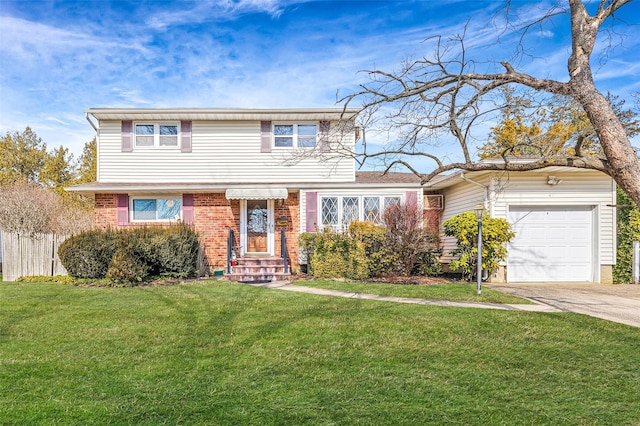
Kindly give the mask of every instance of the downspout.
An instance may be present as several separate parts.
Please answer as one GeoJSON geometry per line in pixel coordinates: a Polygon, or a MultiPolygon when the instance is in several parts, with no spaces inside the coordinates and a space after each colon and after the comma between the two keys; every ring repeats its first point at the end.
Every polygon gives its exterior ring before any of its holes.
{"type": "Polygon", "coordinates": [[[90,118],[89,115],[89,113],[85,113],[85,117],[86,119],[94,130],[95,130],[96,134],[98,132],[98,128],[97,127],[90,118]]]}
{"type": "MultiPolygon", "coordinates": [[[[85,112],[85,117],[86,119],[89,123],[96,133],[96,182],[99,182],[100,180],[99,176],[100,172],[99,161],[98,149],[99,143],[99,133],[98,128],[91,119],[88,112],[85,112]]],[[[95,198],[95,193],[94,196],[95,198]]]]}
{"type": "Polygon", "coordinates": [[[484,185],[465,176],[463,171],[462,173],[461,171],[461,178],[465,181],[474,184],[483,188],[484,190],[484,199],[483,203],[486,210],[488,210],[490,214],[492,213],[490,210],[488,200],[489,202],[489,187],[488,185],[484,185]]]}

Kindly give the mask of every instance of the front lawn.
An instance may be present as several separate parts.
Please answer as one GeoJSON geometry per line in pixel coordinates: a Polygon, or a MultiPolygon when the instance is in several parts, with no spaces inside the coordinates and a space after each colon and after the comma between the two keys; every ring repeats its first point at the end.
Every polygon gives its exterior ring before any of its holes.
{"type": "Polygon", "coordinates": [[[285,292],[218,281],[168,286],[125,288],[84,288],[58,284],[0,283],[0,424],[131,424],[142,425],[173,424],[258,425],[389,424],[637,424],[640,414],[640,334],[636,328],[572,313],[543,313],[423,306],[285,292]]]}
{"type": "Polygon", "coordinates": [[[477,295],[477,286],[473,283],[455,283],[424,285],[413,285],[378,283],[349,282],[326,280],[314,280],[310,281],[295,281],[291,284],[302,286],[358,293],[372,294],[381,296],[385,296],[437,300],[462,301],[507,304],[533,304],[530,301],[494,290],[487,287],[482,287],[481,295],[477,295]]]}

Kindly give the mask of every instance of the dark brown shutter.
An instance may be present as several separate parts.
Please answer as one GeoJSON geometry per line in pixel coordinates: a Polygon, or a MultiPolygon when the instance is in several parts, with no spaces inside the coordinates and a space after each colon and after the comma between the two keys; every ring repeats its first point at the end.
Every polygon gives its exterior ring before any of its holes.
{"type": "Polygon", "coordinates": [[[261,153],[267,153],[271,152],[271,121],[261,121],[261,153]]]}
{"type": "Polygon", "coordinates": [[[319,126],[319,147],[321,152],[329,152],[330,150],[329,136],[330,130],[330,121],[320,121],[319,126]]]}
{"type": "Polygon", "coordinates": [[[305,216],[306,220],[306,232],[316,232],[317,228],[318,212],[318,199],[317,192],[306,192],[306,212],[305,216]]]}
{"type": "Polygon", "coordinates": [[[132,152],[133,148],[133,124],[131,120],[121,121],[121,152],[132,152]]]}
{"type": "Polygon", "coordinates": [[[118,225],[127,225],[129,222],[129,198],[127,194],[117,194],[117,221],[118,225]]]}
{"type": "Polygon", "coordinates": [[[194,194],[183,194],[182,209],[182,219],[183,223],[190,225],[194,223],[194,194]]]}
{"type": "Polygon", "coordinates": [[[181,148],[181,152],[192,152],[192,121],[181,121],[180,124],[181,141],[180,142],[181,148]]]}

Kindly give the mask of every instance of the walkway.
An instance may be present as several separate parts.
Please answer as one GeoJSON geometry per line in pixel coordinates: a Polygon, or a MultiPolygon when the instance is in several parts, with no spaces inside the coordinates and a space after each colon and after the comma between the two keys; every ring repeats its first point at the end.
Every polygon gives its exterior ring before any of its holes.
{"type": "Polygon", "coordinates": [[[562,310],[543,304],[535,302],[537,304],[502,304],[494,303],[462,302],[399,297],[383,296],[370,294],[347,292],[342,291],[308,287],[294,285],[284,281],[273,281],[275,282],[252,284],[248,285],[266,288],[305,293],[357,299],[366,299],[402,303],[439,306],[456,307],[493,309],[504,310],[516,310],[540,312],[562,312],[562,310]]]}
{"type": "Polygon", "coordinates": [[[524,298],[536,303],[532,305],[522,304],[505,304],[470,302],[460,302],[383,296],[307,287],[294,285],[283,281],[277,281],[269,283],[249,284],[255,286],[304,293],[348,298],[373,300],[425,305],[471,308],[476,308],[541,312],[574,312],[633,326],[640,327],[640,285],[612,285],[569,283],[486,284],[484,286],[500,291],[524,298]]]}

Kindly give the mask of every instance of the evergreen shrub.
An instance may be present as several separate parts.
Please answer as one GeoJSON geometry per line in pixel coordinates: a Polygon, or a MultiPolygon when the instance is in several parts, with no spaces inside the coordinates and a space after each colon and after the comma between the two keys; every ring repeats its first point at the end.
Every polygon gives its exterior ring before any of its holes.
{"type": "Polygon", "coordinates": [[[86,231],[68,238],[58,247],[58,255],[64,267],[71,276],[79,278],[104,278],[106,274],[117,247],[117,241],[118,237],[116,232],[111,230],[103,231],[94,230],[90,231],[86,231]]]}
{"type": "Polygon", "coordinates": [[[154,226],[113,231],[91,231],[76,235],[65,241],[60,258],[70,275],[80,278],[108,278],[117,283],[140,283],[154,277],[167,277],[184,278],[197,276],[198,270],[197,266],[199,247],[197,235],[191,227],[182,223],[166,227],[154,226]],[[78,275],[87,269],[87,263],[100,265],[91,268],[93,275],[78,275]],[[86,256],[86,253],[99,253],[101,256],[86,256]],[[99,258],[100,262],[91,260],[95,257],[99,258]],[[107,246],[108,250],[102,249],[107,246]],[[108,245],[104,241],[109,241],[108,245]]]}

